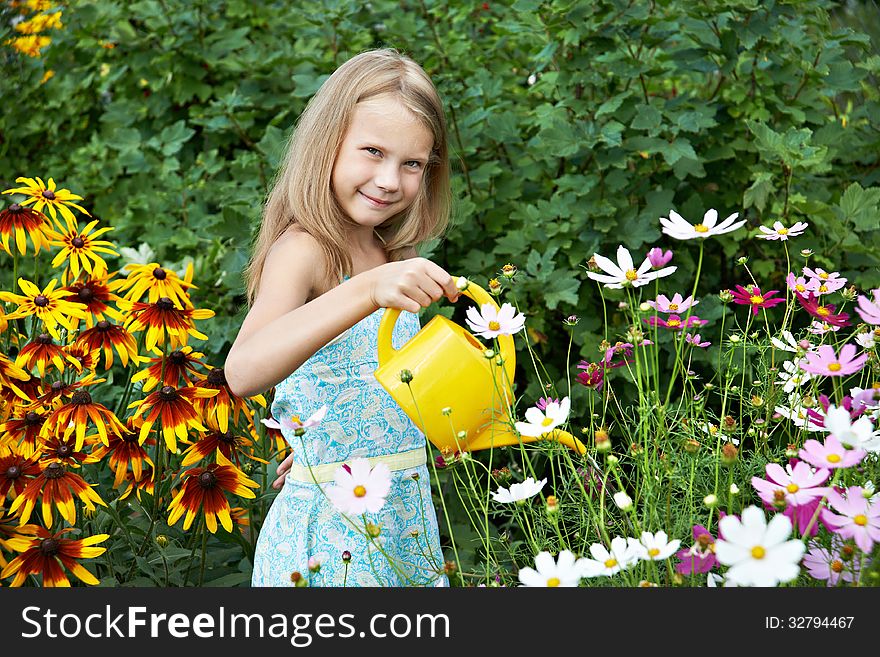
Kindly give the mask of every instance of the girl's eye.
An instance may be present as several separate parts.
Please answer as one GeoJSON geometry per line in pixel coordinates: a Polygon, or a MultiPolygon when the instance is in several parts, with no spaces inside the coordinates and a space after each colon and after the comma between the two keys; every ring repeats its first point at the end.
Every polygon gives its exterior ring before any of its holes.
{"type": "Polygon", "coordinates": [[[410,161],[406,163],[410,168],[415,169],[420,169],[422,166],[421,162],[417,161],[410,161]]]}
{"type": "Polygon", "coordinates": [[[371,147],[367,147],[363,150],[365,150],[368,152],[373,155],[379,155],[381,154],[379,150],[375,148],[371,147]]]}

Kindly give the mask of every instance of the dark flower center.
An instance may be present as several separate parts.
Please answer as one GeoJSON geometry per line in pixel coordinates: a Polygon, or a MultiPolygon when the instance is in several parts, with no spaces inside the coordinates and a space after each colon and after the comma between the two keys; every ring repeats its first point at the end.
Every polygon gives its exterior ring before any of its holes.
{"type": "Polygon", "coordinates": [[[92,403],[92,399],[88,391],[84,390],[78,390],[72,395],[71,403],[75,405],[87,405],[92,403]]]}
{"type": "Polygon", "coordinates": [[[38,424],[43,418],[37,413],[33,411],[29,411],[25,416],[25,419],[28,424],[38,424]]]}
{"type": "Polygon", "coordinates": [[[60,444],[56,451],[57,455],[61,457],[66,457],[70,456],[73,452],[73,448],[67,444],[60,444]]]}
{"type": "Polygon", "coordinates": [[[17,203],[13,203],[8,207],[8,211],[12,213],[19,213],[23,211],[23,209],[21,205],[17,203]]]}
{"type": "Polygon", "coordinates": [[[167,297],[161,297],[156,303],[157,307],[162,310],[170,310],[174,308],[174,305],[171,299],[167,297]]]}
{"type": "Polygon", "coordinates": [[[49,304],[49,299],[44,295],[40,294],[35,297],[33,303],[37,306],[41,307],[45,307],[49,304]]]}
{"type": "Polygon", "coordinates": [[[43,190],[42,195],[45,199],[50,200],[55,200],[56,196],[53,191],[49,190],[43,190]]]}
{"type": "Polygon", "coordinates": [[[41,541],[39,549],[42,555],[49,557],[55,556],[58,553],[60,546],[59,542],[53,538],[46,538],[41,541]]]}
{"type": "Polygon", "coordinates": [[[78,292],[78,296],[83,302],[87,302],[91,300],[94,296],[92,289],[88,287],[82,287],[78,292]]]}
{"type": "Polygon", "coordinates": [[[139,434],[136,432],[125,432],[121,437],[124,442],[129,443],[134,443],[138,442],[139,438],[139,434]]]}
{"type": "Polygon", "coordinates": [[[153,270],[152,275],[158,280],[164,280],[167,276],[167,274],[163,268],[158,267],[153,270]]]}
{"type": "Polygon", "coordinates": [[[214,386],[221,386],[226,385],[226,381],[224,373],[223,368],[213,368],[209,373],[207,377],[207,382],[214,386]]]}
{"type": "Polygon", "coordinates": [[[77,248],[81,248],[85,245],[85,241],[79,235],[71,240],[72,245],[77,248]]]}
{"type": "Polygon", "coordinates": [[[159,397],[164,401],[172,401],[178,398],[178,394],[176,389],[171,386],[164,386],[159,392],[159,397]]]}
{"type": "Polygon", "coordinates": [[[48,465],[45,470],[44,473],[47,479],[56,479],[61,477],[64,473],[64,468],[61,464],[57,462],[53,462],[48,465]]]}
{"type": "Polygon", "coordinates": [[[12,465],[6,470],[5,477],[8,479],[14,479],[18,478],[21,474],[21,468],[17,465],[12,465]]]}
{"type": "Polygon", "coordinates": [[[212,488],[216,485],[217,479],[216,475],[212,472],[206,470],[198,476],[198,481],[199,485],[203,488],[208,489],[212,488]]]}
{"type": "Polygon", "coordinates": [[[170,353],[169,358],[172,363],[179,366],[185,364],[186,360],[186,356],[181,350],[175,350],[170,353]]]}
{"type": "Polygon", "coordinates": [[[65,388],[65,384],[61,381],[56,381],[51,384],[51,388],[53,392],[58,392],[65,388]]]}
{"type": "Polygon", "coordinates": [[[110,323],[106,320],[102,320],[96,323],[96,325],[98,329],[103,331],[108,329],[110,327],[110,323]]]}
{"type": "Polygon", "coordinates": [[[223,442],[230,445],[235,445],[235,437],[232,431],[228,431],[226,432],[218,432],[217,435],[218,439],[223,442]]]}
{"type": "Polygon", "coordinates": [[[50,335],[45,333],[40,333],[35,340],[37,343],[45,345],[52,344],[52,339],[50,335]]]}

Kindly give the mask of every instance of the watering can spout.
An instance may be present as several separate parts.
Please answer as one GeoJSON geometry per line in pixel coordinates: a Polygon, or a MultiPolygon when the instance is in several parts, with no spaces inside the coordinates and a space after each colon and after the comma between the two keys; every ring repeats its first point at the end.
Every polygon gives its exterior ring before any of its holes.
{"type": "Polygon", "coordinates": [[[464,451],[474,451],[496,447],[515,446],[524,443],[530,443],[539,441],[555,441],[573,450],[579,456],[586,453],[586,448],[581,441],[566,431],[560,430],[555,430],[540,437],[521,436],[509,431],[495,431],[487,430],[468,441],[463,445],[464,451]]]}

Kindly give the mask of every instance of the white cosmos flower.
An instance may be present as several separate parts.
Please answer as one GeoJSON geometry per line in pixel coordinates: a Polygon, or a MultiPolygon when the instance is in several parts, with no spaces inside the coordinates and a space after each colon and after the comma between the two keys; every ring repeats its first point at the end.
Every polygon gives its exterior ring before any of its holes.
{"type": "Polygon", "coordinates": [[[805,428],[809,431],[821,431],[822,427],[816,425],[813,420],[808,417],[807,410],[803,403],[803,396],[797,391],[789,394],[788,400],[789,406],[779,405],[774,408],[774,411],[791,420],[796,426],[805,428]]]}
{"type": "Polygon", "coordinates": [[[371,468],[370,463],[366,458],[356,458],[348,463],[348,470],[343,466],[338,467],[335,472],[334,479],[335,484],[327,488],[326,494],[336,508],[344,514],[359,515],[366,512],[376,512],[381,509],[390,490],[391,473],[387,464],[380,462],[371,468]]]}
{"type": "Polygon", "coordinates": [[[537,483],[532,477],[528,477],[524,482],[512,484],[508,489],[501,487],[491,495],[495,501],[503,503],[515,503],[532,497],[539,493],[547,482],[546,477],[537,483]]]}
{"type": "Polygon", "coordinates": [[[632,547],[625,538],[619,536],[612,539],[610,550],[600,543],[593,543],[590,548],[592,559],[586,558],[582,560],[582,576],[588,578],[599,576],[610,576],[638,562],[639,558],[637,550],[632,547]]]}
{"type": "Polygon", "coordinates": [[[640,539],[628,538],[627,540],[630,545],[637,553],[640,559],[647,560],[654,560],[658,561],[668,559],[679,547],[681,541],[677,539],[669,541],[666,533],[660,530],[655,534],[644,530],[641,535],[640,539]]]}
{"type": "Polygon", "coordinates": [[[797,222],[787,229],[780,221],[775,221],[772,229],[761,225],[759,229],[763,234],[756,236],[767,240],[777,240],[786,241],[790,237],[795,237],[801,235],[808,226],[807,222],[797,222]]]}
{"type": "Polygon", "coordinates": [[[575,555],[568,550],[564,550],[559,553],[557,561],[548,551],[541,551],[535,558],[535,568],[527,567],[520,569],[518,577],[523,587],[577,587],[581,578],[582,565],[583,559],[576,559],[575,555]]]}
{"type": "Polygon", "coordinates": [[[605,273],[587,272],[589,278],[605,284],[605,288],[620,289],[627,285],[635,287],[642,286],[655,279],[667,276],[677,270],[676,266],[667,267],[655,271],[651,271],[652,266],[650,261],[647,257],[636,270],[631,253],[623,246],[619,245],[617,252],[617,263],[596,253],[593,257],[595,262],[605,273]]]}
{"type": "Polygon", "coordinates": [[[313,414],[305,421],[301,421],[298,416],[292,416],[289,418],[282,418],[280,423],[275,420],[270,418],[260,420],[264,425],[270,428],[278,430],[287,429],[294,432],[318,425],[323,420],[329,408],[325,405],[313,414]]]}
{"type": "Polygon", "coordinates": [[[734,231],[745,224],[745,220],[734,223],[738,216],[738,212],[733,214],[717,225],[718,215],[716,209],[710,209],[704,214],[703,221],[695,225],[691,224],[675,211],[670,209],[669,218],[661,217],[660,222],[663,227],[662,232],[674,238],[684,240],[699,238],[705,238],[734,231]]]}
{"type": "Polygon", "coordinates": [[[719,584],[725,587],[736,587],[736,585],[728,581],[721,575],[715,573],[707,573],[707,587],[712,588],[716,588],[719,584]]]}
{"type": "Polygon", "coordinates": [[[715,543],[715,554],[720,564],[730,566],[726,573],[726,580],[740,586],[775,586],[795,579],[800,570],[798,565],[805,552],[804,543],[799,540],[788,540],[792,529],[791,521],[783,514],[777,513],[767,522],[763,511],[754,505],[743,510],[741,520],[733,515],[727,515],[719,521],[719,532],[724,538],[718,538],[715,543]]]}
{"type": "MultiPolygon", "coordinates": [[[[800,345],[800,341],[795,338],[791,331],[787,330],[783,330],[781,334],[783,339],[780,339],[776,337],[771,337],[771,343],[778,349],[795,353],[804,352],[804,348],[800,345]]],[[[808,346],[807,352],[813,349],[812,343],[807,342],[808,346]]]]}
{"type": "Polygon", "coordinates": [[[865,332],[859,333],[855,336],[855,341],[862,347],[865,349],[872,349],[875,345],[876,341],[873,331],[869,331],[865,332]]]}
{"type": "Polygon", "coordinates": [[[491,303],[482,304],[479,312],[472,306],[468,308],[466,315],[466,322],[471,330],[481,337],[489,339],[502,335],[511,335],[521,330],[524,326],[525,316],[517,311],[510,303],[504,303],[499,310],[491,303]]]}
{"type": "Polygon", "coordinates": [[[863,415],[853,422],[849,412],[843,407],[839,407],[832,404],[828,408],[824,418],[825,430],[829,431],[844,447],[851,449],[863,449],[873,453],[880,452],[880,432],[874,430],[873,425],[869,417],[863,415]]]}
{"type": "Polygon", "coordinates": [[[787,394],[792,392],[815,375],[804,371],[793,361],[784,361],[781,366],[785,371],[778,372],[777,383],[783,384],[783,392],[787,394]]]}
{"type": "Polygon", "coordinates": [[[551,402],[546,405],[545,412],[534,406],[526,410],[525,415],[527,422],[515,422],[515,428],[522,436],[539,437],[550,432],[556,427],[561,425],[567,420],[570,410],[570,397],[564,397],[559,403],[551,402]]]}

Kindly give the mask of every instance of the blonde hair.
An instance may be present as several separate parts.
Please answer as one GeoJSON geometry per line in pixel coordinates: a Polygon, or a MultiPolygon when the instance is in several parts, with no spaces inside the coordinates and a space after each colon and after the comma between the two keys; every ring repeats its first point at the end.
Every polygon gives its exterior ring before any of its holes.
{"type": "Polygon", "coordinates": [[[392,94],[423,123],[433,136],[433,148],[424,171],[420,191],[411,206],[375,229],[390,261],[404,259],[404,252],[422,242],[441,235],[448,223],[450,202],[447,130],[441,100],[430,78],[418,64],[395,50],[386,48],[363,52],[346,61],[323,84],[306,106],[289,141],[286,155],[265,202],[261,224],[245,274],[248,303],[252,305],[256,296],[266,257],[274,242],[293,224],[320,242],[326,257],[326,286],[330,288],[352,272],[352,262],[347,248],[346,229],[353,225],[336,200],[330,187],[335,159],[350,124],[357,103],[385,94],[392,94]]]}

